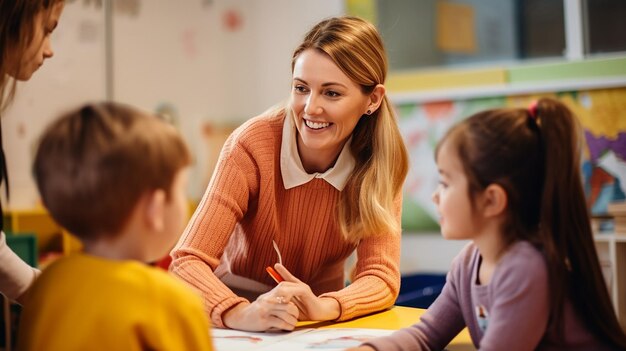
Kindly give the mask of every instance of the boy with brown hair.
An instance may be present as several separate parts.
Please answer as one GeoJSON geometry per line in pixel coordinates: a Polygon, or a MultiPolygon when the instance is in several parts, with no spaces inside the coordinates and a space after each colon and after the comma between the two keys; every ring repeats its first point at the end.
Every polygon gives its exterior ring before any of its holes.
{"type": "Polygon", "coordinates": [[[185,191],[191,154],[177,130],[155,117],[127,106],[113,103],[89,104],[68,113],[48,127],[42,138],[35,157],[34,172],[43,203],[57,222],[80,239],[84,246],[84,252],[59,259],[43,272],[30,291],[20,327],[18,348],[24,350],[186,350],[211,350],[209,327],[200,299],[185,286],[164,272],[144,264],[163,257],[175,244],[185,224],[187,205],[185,191]]]}

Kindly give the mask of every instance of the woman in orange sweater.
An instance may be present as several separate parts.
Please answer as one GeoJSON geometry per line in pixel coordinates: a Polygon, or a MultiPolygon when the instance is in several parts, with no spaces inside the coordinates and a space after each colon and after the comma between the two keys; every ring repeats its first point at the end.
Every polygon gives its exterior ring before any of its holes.
{"type": "Polygon", "coordinates": [[[372,24],[355,17],[339,17],[322,21],[312,28],[294,52],[292,60],[292,87],[289,102],[244,123],[226,141],[213,177],[199,206],[172,254],[173,260],[170,270],[202,293],[208,315],[215,326],[252,331],[276,329],[291,330],[299,320],[345,320],[393,306],[398,293],[400,280],[399,267],[400,243],[401,190],[408,168],[408,157],[393,110],[386,97],[384,83],[387,71],[387,61],[380,35],[372,24]],[[347,257],[356,250],[357,258],[351,284],[345,287],[344,266],[347,257]],[[273,266],[284,279],[277,287],[266,271],[266,266],[273,266]],[[283,255],[281,260],[274,248],[274,243],[283,255]]]}

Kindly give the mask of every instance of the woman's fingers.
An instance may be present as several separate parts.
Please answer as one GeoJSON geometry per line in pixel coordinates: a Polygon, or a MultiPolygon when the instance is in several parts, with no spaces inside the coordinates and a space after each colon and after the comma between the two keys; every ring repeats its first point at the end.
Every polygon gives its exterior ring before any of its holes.
{"type": "Polygon", "coordinates": [[[310,289],[303,283],[281,282],[279,286],[275,288],[277,295],[275,298],[277,303],[288,303],[296,307],[297,313],[296,317],[300,320],[310,320],[307,311],[307,307],[302,296],[306,296],[310,294],[310,289]]]}
{"type": "Polygon", "coordinates": [[[307,312],[306,311],[306,306],[297,298],[292,299],[292,300],[294,304],[297,308],[299,310],[299,314],[298,318],[301,320],[305,321],[306,320],[310,320],[310,319],[307,312]]]}
{"type": "Polygon", "coordinates": [[[273,299],[274,306],[270,310],[270,312],[275,311],[282,313],[285,313],[290,315],[297,320],[299,313],[298,307],[294,303],[293,298],[286,298],[282,296],[278,296],[273,299]]]}
{"type": "Polygon", "coordinates": [[[285,330],[293,330],[298,322],[299,312],[298,308],[293,303],[288,301],[292,298],[277,294],[272,291],[262,295],[256,300],[249,304],[238,304],[225,314],[224,321],[225,325],[230,328],[250,331],[285,330]]]}
{"type": "Polygon", "coordinates": [[[280,282],[272,291],[276,296],[283,298],[285,301],[293,303],[299,311],[299,320],[311,320],[310,310],[314,308],[317,298],[308,285],[297,278],[293,275],[281,264],[278,263],[274,265],[275,270],[280,274],[284,281],[280,282]]]}
{"type": "Polygon", "coordinates": [[[297,307],[290,303],[284,305],[288,306],[284,309],[275,309],[270,312],[269,321],[271,326],[283,330],[293,330],[298,321],[298,312],[297,307]]]}
{"type": "Polygon", "coordinates": [[[270,292],[259,297],[255,303],[259,304],[259,308],[267,330],[277,329],[284,330],[293,330],[298,320],[299,314],[298,308],[290,301],[291,297],[278,294],[274,292],[270,292]]]}
{"type": "Polygon", "coordinates": [[[271,315],[273,316],[269,316],[268,320],[268,324],[272,326],[267,330],[270,331],[293,331],[295,328],[296,323],[290,323],[286,321],[281,318],[271,315]]]}
{"type": "Polygon", "coordinates": [[[295,282],[297,283],[301,283],[301,281],[296,277],[289,272],[286,267],[279,263],[274,264],[274,268],[281,276],[285,281],[295,282]]]}
{"type": "Polygon", "coordinates": [[[299,314],[298,307],[291,302],[289,302],[287,298],[281,295],[276,296],[268,296],[265,301],[269,307],[267,308],[268,318],[268,322],[272,329],[273,328],[283,330],[293,330],[298,322],[298,318],[299,314]]]}

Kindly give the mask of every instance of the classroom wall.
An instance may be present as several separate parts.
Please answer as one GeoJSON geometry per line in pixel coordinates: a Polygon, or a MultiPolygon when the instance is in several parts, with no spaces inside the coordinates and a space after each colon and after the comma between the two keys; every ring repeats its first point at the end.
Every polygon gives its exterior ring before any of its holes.
{"type": "MultiPolygon", "coordinates": [[[[30,208],[38,202],[38,194],[30,170],[37,139],[52,117],[71,107],[89,100],[100,100],[105,98],[105,47],[104,12],[93,7],[84,7],[76,3],[66,6],[59,28],[53,35],[53,43],[54,57],[45,63],[27,84],[19,83],[15,100],[2,115],[2,127],[3,139],[9,173],[11,195],[9,205],[13,208],[30,208]]],[[[2,188],[3,204],[7,202],[2,188]]]]}
{"type": "Polygon", "coordinates": [[[172,113],[195,153],[196,162],[191,175],[189,192],[190,198],[199,199],[208,183],[222,143],[233,128],[286,98],[290,90],[290,63],[292,51],[312,25],[323,18],[343,14],[343,0],[325,1],[324,6],[306,0],[260,0],[256,1],[236,0],[190,1],[151,0],[143,1],[140,13],[135,16],[114,14],[113,20],[114,83],[113,96],[115,100],[131,103],[153,111],[164,109],[172,113]]]}
{"type": "MultiPolygon", "coordinates": [[[[38,204],[39,198],[30,171],[36,141],[46,125],[61,112],[87,101],[107,99],[108,91],[114,100],[132,104],[151,111],[157,110],[172,115],[196,154],[189,195],[198,199],[209,179],[211,169],[217,158],[221,144],[233,127],[287,97],[289,92],[291,53],[308,28],[322,18],[344,14],[344,0],[325,0],[324,5],[306,0],[220,0],[206,1],[134,0],[113,8],[111,16],[112,29],[106,26],[107,20],[104,8],[96,6],[97,2],[75,1],[67,5],[59,26],[53,35],[54,58],[49,60],[29,82],[19,85],[16,100],[3,116],[3,134],[11,182],[10,208],[30,208],[38,204]],[[231,28],[233,14],[239,15],[239,25],[231,28]],[[107,30],[111,34],[112,50],[107,51],[107,30]],[[107,63],[113,70],[106,71],[107,63]]],[[[443,241],[437,233],[403,236],[402,273],[419,271],[442,272],[448,269],[451,259],[462,245],[443,241]]]]}
{"type": "MultiPolygon", "coordinates": [[[[344,0],[324,0],[323,4],[306,0],[136,0],[112,1],[111,27],[107,27],[106,10],[93,1],[77,0],[68,4],[52,40],[56,53],[27,84],[20,84],[16,100],[3,116],[3,134],[11,182],[10,208],[31,208],[39,202],[30,169],[36,140],[45,126],[62,111],[89,100],[101,100],[107,97],[166,115],[177,124],[194,151],[195,161],[188,193],[193,199],[200,197],[208,181],[222,142],[234,127],[287,97],[289,90],[291,53],[308,28],[322,18],[344,14],[344,0]],[[111,47],[107,46],[107,33],[111,35],[111,47]]],[[[492,69],[457,72],[421,72],[417,74],[391,75],[387,85],[403,116],[421,109],[422,96],[413,101],[402,93],[440,87],[448,95],[458,92],[458,87],[483,85],[501,88],[509,80],[523,83],[532,78],[527,66],[510,70],[492,69]]],[[[404,217],[417,223],[430,216],[426,232],[408,226],[403,236],[401,271],[407,273],[418,271],[442,272],[447,270],[452,259],[466,242],[452,242],[442,239],[432,219],[432,210],[415,209],[408,200],[404,217]]],[[[580,67],[573,63],[570,71],[586,72],[585,81],[598,76],[624,75],[623,60],[608,60],[599,65],[580,67]],[[618,67],[607,72],[606,67],[618,67]]],[[[408,131],[420,121],[405,122],[403,130],[408,131]]],[[[544,71],[560,73],[562,69],[546,66],[544,71]]],[[[428,108],[444,108],[458,106],[430,104],[428,108]]],[[[552,81],[571,77],[562,75],[549,77],[552,81]]],[[[539,77],[546,77],[546,72],[531,69],[539,77]]],[[[428,200],[430,190],[423,197],[428,200]]],[[[444,100],[459,100],[453,97],[444,100]]]]}
{"type": "Polygon", "coordinates": [[[199,199],[208,181],[222,141],[233,128],[288,96],[290,87],[290,62],[292,51],[309,27],[321,19],[344,13],[342,0],[325,0],[324,5],[306,0],[188,0],[182,1],[160,0],[133,0],[97,2],[78,0],[67,4],[59,25],[53,36],[54,57],[46,62],[30,81],[19,85],[16,101],[3,115],[3,134],[11,184],[10,208],[31,208],[40,201],[30,171],[36,141],[45,126],[61,112],[88,101],[110,98],[173,118],[196,154],[188,193],[191,198],[199,199]],[[107,24],[107,4],[112,4],[110,28],[107,24]]]}
{"type": "Polygon", "coordinates": [[[439,232],[417,232],[404,231],[402,238],[401,249],[401,253],[400,270],[403,275],[419,272],[436,273],[441,273],[446,272],[450,269],[453,258],[459,253],[464,246],[468,244],[468,240],[445,240],[439,232]]]}

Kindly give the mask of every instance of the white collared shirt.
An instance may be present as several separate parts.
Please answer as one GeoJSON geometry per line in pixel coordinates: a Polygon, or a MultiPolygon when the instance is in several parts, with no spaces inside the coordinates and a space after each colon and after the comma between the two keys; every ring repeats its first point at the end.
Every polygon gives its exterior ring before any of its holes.
{"type": "Polygon", "coordinates": [[[315,178],[322,178],[338,190],[342,191],[346,184],[354,169],[355,161],[349,149],[351,137],[345,144],[334,166],[323,173],[316,173],[310,174],[305,171],[297,149],[296,130],[292,117],[286,116],[284,121],[281,148],[280,166],[285,189],[290,189],[306,183],[315,178]]]}

